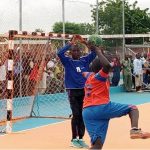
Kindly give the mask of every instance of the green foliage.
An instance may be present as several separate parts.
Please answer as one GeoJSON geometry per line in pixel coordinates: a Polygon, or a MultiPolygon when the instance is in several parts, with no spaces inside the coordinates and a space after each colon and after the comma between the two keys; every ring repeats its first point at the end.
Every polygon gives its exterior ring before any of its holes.
{"type": "MultiPolygon", "coordinates": [[[[123,0],[101,0],[99,3],[98,8],[99,18],[98,22],[99,26],[99,34],[122,34],[123,32],[122,26],[123,28],[122,21],[122,5],[123,0]]],[[[150,16],[148,12],[148,9],[141,10],[137,5],[138,2],[136,1],[131,5],[129,4],[127,0],[125,0],[125,33],[128,34],[135,34],[146,33],[150,31],[150,16]]],[[[92,9],[92,18],[95,24],[96,24],[96,7],[95,5],[92,9]]],[[[137,43],[142,42],[136,39],[136,40],[127,39],[128,44],[136,41],[137,43]]],[[[114,45],[119,45],[119,42],[121,45],[121,41],[116,40],[117,43],[112,43],[114,45]]],[[[111,42],[109,40],[109,45],[111,42]]]]}
{"type": "Polygon", "coordinates": [[[89,34],[90,35],[94,33],[95,33],[95,28],[94,24],[85,23],[81,23],[80,25],[79,23],[80,30],[80,34],[85,35],[89,34]]]}
{"type": "MultiPolygon", "coordinates": [[[[98,22],[99,26],[99,33],[97,34],[121,34],[123,33],[122,16],[122,5],[123,0],[100,0],[98,4],[98,8],[99,18],[98,22]]],[[[148,8],[143,10],[138,7],[137,6],[138,2],[137,1],[133,2],[135,3],[129,4],[128,0],[124,0],[125,4],[124,3],[125,15],[125,33],[128,34],[137,34],[150,32],[150,16],[148,12],[148,8]]],[[[92,11],[91,9],[92,14],[92,18],[93,24],[85,23],[74,23],[66,22],[65,25],[65,33],[68,34],[78,34],[87,35],[87,34],[91,35],[95,33],[96,17],[96,5],[92,7],[92,11]]],[[[108,39],[104,41],[105,45],[114,46],[121,46],[122,44],[122,40],[120,39],[110,40],[112,39],[108,39]]],[[[62,22],[56,22],[53,27],[53,32],[58,33],[62,33],[63,27],[63,26],[62,22]]],[[[126,44],[128,44],[135,43],[140,44],[143,42],[140,37],[140,39],[126,39],[126,44]]]]}
{"type": "MultiPolygon", "coordinates": [[[[98,9],[99,7],[98,13],[99,11],[99,26],[100,34],[122,34],[122,0],[102,0],[99,4],[98,9]]],[[[125,0],[125,25],[126,33],[133,33],[131,34],[138,33],[145,33],[149,31],[150,29],[150,17],[148,13],[148,9],[142,10],[138,7],[137,6],[137,1],[136,1],[131,5],[130,6],[127,0],[125,0]]],[[[94,22],[96,23],[96,7],[93,7],[92,12],[92,17],[94,22]]]]}
{"type": "MultiPolygon", "coordinates": [[[[88,23],[87,24],[85,23],[81,23],[81,24],[66,22],[65,25],[65,33],[68,34],[82,34],[80,35],[93,34],[95,31],[94,26],[88,23]]],[[[53,32],[58,33],[63,33],[63,23],[61,22],[56,22],[53,26],[53,32]]]]}
{"type": "Polygon", "coordinates": [[[88,37],[88,42],[93,45],[96,46],[102,46],[103,42],[101,37],[98,35],[94,34],[88,37]]]}

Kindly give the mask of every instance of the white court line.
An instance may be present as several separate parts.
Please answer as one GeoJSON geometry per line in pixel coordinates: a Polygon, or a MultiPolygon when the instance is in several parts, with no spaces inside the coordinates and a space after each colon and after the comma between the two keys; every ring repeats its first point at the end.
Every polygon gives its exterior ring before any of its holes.
{"type": "MultiPolygon", "coordinates": [[[[35,129],[36,129],[49,126],[52,125],[60,124],[66,122],[66,120],[63,121],[52,123],[45,125],[41,125],[41,126],[28,129],[14,132],[10,133],[11,134],[19,133],[32,130],[35,129]]],[[[141,106],[146,104],[150,104],[148,101],[147,103],[145,103],[137,105],[137,106],[141,106]]],[[[2,134],[4,135],[0,135],[1,136],[5,136],[9,134],[2,134]]],[[[68,121],[68,120],[67,119],[67,121],[68,121]]]]}
{"type": "MultiPolygon", "coordinates": [[[[53,123],[52,123],[45,125],[40,125],[42,126],[35,127],[28,129],[14,132],[10,133],[9,134],[13,134],[17,133],[15,134],[19,133],[32,130],[35,129],[46,127],[52,125],[60,124],[65,122],[67,120],[62,121],[53,123]]],[[[5,134],[0,135],[0,136],[4,136],[9,135],[7,134],[3,133],[5,134]]]]}

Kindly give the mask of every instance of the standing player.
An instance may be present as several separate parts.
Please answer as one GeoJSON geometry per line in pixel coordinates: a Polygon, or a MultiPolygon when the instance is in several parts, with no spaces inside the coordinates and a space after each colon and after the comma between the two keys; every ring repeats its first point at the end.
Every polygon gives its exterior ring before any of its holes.
{"type": "Polygon", "coordinates": [[[88,71],[89,69],[89,64],[93,61],[96,56],[96,54],[94,50],[91,51],[88,55],[81,57],[81,53],[82,49],[80,48],[80,44],[77,43],[79,42],[83,42],[83,39],[78,35],[74,35],[71,41],[71,42],[64,47],[62,49],[58,50],[58,56],[60,59],[65,69],[65,87],[66,87],[69,99],[70,105],[72,112],[73,116],[71,121],[72,137],[71,142],[71,146],[80,148],[84,147],[88,147],[87,146],[83,140],[83,137],[85,133],[85,128],[82,116],[82,112],[84,93],[84,87],[86,79],[82,76],[82,72],[88,71]],[[65,51],[66,53],[69,49],[70,51],[71,57],[65,55],[65,51]]]}
{"type": "Polygon", "coordinates": [[[110,101],[109,92],[108,74],[111,67],[110,63],[109,62],[102,53],[100,49],[101,48],[95,48],[95,50],[98,56],[98,59],[93,62],[92,65],[92,71],[94,72],[86,72],[82,74],[87,78],[87,80],[85,84],[85,94],[82,115],[83,113],[83,119],[87,130],[90,136],[91,140],[91,145],[92,145],[90,149],[102,149],[105,139],[108,127],[109,121],[111,118],[120,117],[128,114],[130,118],[131,122],[130,138],[134,139],[141,138],[150,138],[150,133],[146,133],[141,131],[138,127],[139,112],[136,106],[124,104],[115,103],[110,101]],[[102,65],[102,69],[100,69],[101,67],[102,65]]]}

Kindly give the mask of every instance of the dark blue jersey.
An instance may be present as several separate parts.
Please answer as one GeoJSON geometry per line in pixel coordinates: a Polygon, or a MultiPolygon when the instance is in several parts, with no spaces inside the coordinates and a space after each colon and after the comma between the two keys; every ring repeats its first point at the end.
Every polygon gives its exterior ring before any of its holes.
{"type": "Polygon", "coordinates": [[[67,45],[61,49],[59,49],[57,54],[61,61],[64,66],[65,70],[65,87],[68,89],[79,89],[84,88],[85,83],[86,79],[83,77],[82,72],[86,72],[89,71],[89,64],[93,61],[96,56],[96,55],[95,51],[93,51],[89,54],[80,58],[79,60],[75,60],[67,56],[65,56],[65,52],[71,48],[71,44],[69,44],[67,45]]]}

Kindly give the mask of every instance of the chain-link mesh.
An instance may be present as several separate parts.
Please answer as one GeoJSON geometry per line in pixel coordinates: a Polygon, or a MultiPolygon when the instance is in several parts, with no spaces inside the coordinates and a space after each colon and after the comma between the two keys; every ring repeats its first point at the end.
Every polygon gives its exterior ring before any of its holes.
{"type": "Polygon", "coordinates": [[[51,41],[50,50],[51,51],[47,52],[46,59],[46,67],[45,65],[43,76],[40,82],[39,81],[38,91],[37,95],[36,95],[33,107],[32,116],[39,117],[49,117],[64,118],[68,118],[71,112],[70,113],[70,109],[66,93],[65,94],[64,81],[64,71],[63,67],[56,54],[56,53],[59,48],[63,46],[63,40],[53,39],[51,41]]]}
{"type": "MultiPolygon", "coordinates": [[[[36,36],[23,36],[15,35],[14,40],[15,45],[14,46],[14,62],[13,77],[14,83],[13,94],[13,98],[12,105],[13,103],[12,119],[15,120],[22,119],[30,117],[49,117],[64,118],[68,118],[70,114],[70,109],[64,87],[63,79],[64,71],[62,66],[56,54],[57,50],[63,45],[63,41],[60,39],[51,39],[51,40],[47,37],[36,38],[36,36]]],[[[1,72],[0,71],[1,77],[4,73],[5,78],[4,81],[0,81],[0,123],[7,121],[7,103],[6,105],[7,93],[6,86],[7,82],[6,75],[7,77],[8,43],[7,39],[1,37],[0,51],[0,55],[1,69],[4,65],[3,73],[1,72]]],[[[0,131],[2,130],[2,125],[0,131]]]]}
{"type": "MultiPolygon", "coordinates": [[[[57,50],[63,46],[63,41],[60,37],[55,39],[50,39],[46,36],[42,37],[35,35],[27,36],[29,35],[14,35],[14,68],[13,78],[14,82],[13,103],[13,120],[31,117],[49,117],[64,118],[68,118],[71,113],[67,95],[65,92],[64,83],[64,69],[59,59],[56,54],[57,50]]],[[[2,101],[0,105],[2,107],[0,117],[0,121],[6,120],[7,116],[6,109],[6,102],[2,101]]],[[[1,49],[3,48],[2,52],[6,52],[6,59],[7,57],[8,43],[7,39],[3,38],[5,43],[1,44],[1,49]]],[[[119,50],[121,49],[120,47],[115,49],[115,48],[111,50],[111,54],[116,54],[117,49],[120,55],[122,55],[119,50]]],[[[85,50],[84,53],[88,53],[88,48],[84,47],[85,50]]],[[[106,49],[105,53],[109,56],[109,50],[106,49]]],[[[7,98],[5,95],[1,100],[7,98]]],[[[5,61],[7,64],[7,59],[5,61]]],[[[6,84],[5,87],[6,90],[6,84]]]]}
{"type": "MultiPolygon", "coordinates": [[[[7,98],[6,86],[7,82],[6,84],[7,81],[6,79],[7,73],[7,63],[6,65],[7,59],[7,57],[8,53],[7,55],[8,47],[8,40],[7,36],[3,35],[0,35],[0,125],[3,125],[3,122],[6,121],[7,114],[6,107],[6,96],[7,98]]],[[[0,126],[0,131],[2,131],[4,127],[5,126],[0,126]]]]}
{"type": "MultiPolygon", "coordinates": [[[[13,103],[12,119],[15,120],[33,117],[43,117],[64,118],[68,118],[71,113],[67,95],[65,91],[64,84],[64,69],[57,55],[57,50],[63,46],[63,41],[61,38],[49,39],[49,36],[27,35],[20,35],[18,34],[14,36],[14,54],[13,58],[14,62],[13,76],[14,84],[12,105],[13,103]]],[[[8,37],[1,34],[0,39],[0,91],[1,89],[0,96],[0,123],[7,121],[7,73],[8,49],[8,37]]],[[[118,55],[122,56],[122,47],[117,47],[110,50],[106,48],[105,53],[110,58],[114,55],[118,55]],[[111,53],[108,52],[111,51],[111,53]]],[[[87,47],[84,52],[87,53],[87,47]]],[[[131,47],[126,47],[128,50],[131,47]]],[[[0,131],[2,130],[2,125],[0,131]]]]}

